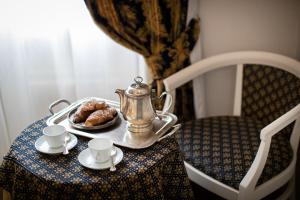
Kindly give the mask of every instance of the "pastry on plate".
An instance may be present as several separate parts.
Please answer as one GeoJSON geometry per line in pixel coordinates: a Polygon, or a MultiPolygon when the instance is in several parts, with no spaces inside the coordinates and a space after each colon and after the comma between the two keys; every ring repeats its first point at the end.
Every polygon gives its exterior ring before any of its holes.
{"type": "Polygon", "coordinates": [[[87,118],[88,118],[90,114],[97,110],[105,109],[107,106],[105,102],[98,102],[94,100],[90,101],[89,101],[81,105],[77,110],[73,116],[73,121],[74,123],[78,123],[85,122],[87,118]]]}
{"type": "Polygon", "coordinates": [[[99,110],[96,111],[89,115],[85,122],[85,124],[87,127],[96,126],[104,123],[113,119],[117,113],[116,109],[111,107],[106,107],[105,109],[99,110]]]}

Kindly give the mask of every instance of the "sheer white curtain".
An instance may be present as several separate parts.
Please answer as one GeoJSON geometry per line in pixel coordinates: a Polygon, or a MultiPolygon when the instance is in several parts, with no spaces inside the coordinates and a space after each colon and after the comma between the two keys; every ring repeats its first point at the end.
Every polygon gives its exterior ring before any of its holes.
{"type": "MultiPolygon", "coordinates": [[[[140,75],[148,79],[148,74],[142,57],[114,42],[95,26],[82,0],[5,0],[0,0],[0,130],[0,161],[14,139],[28,124],[49,114],[48,107],[51,102],[60,98],[65,98],[72,101],[89,96],[96,96],[117,101],[117,97],[114,93],[114,89],[127,87],[131,83],[134,76],[140,75]]],[[[196,106],[197,116],[201,116],[205,108],[203,95],[204,91],[203,79],[196,83],[196,106]]],[[[198,14],[199,1],[195,0],[190,0],[189,9],[189,18],[194,17],[198,14]]],[[[192,56],[192,62],[198,61],[201,57],[200,43],[198,43],[192,56]]]]}
{"type": "Polygon", "coordinates": [[[117,44],[99,30],[93,22],[82,0],[14,0],[0,1],[0,128],[0,161],[13,140],[27,125],[44,116],[49,115],[48,106],[51,102],[60,98],[65,98],[72,101],[88,96],[96,96],[116,100],[115,89],[127,87],[136,75],[146,76],[145,64],[139,55],[117,44]]]}

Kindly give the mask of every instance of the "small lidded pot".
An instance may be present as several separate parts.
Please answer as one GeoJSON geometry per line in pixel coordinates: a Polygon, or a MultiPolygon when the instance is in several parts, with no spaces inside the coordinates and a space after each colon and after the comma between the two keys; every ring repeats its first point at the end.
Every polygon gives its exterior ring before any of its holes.
{"type": "Polygon", "coordinates": [[[153,121],[157,115],[152,105],[151,100],[151,91],[150,87],[146,84],[142,82],[144,78],[137,76],[134,81],[126,90],[118,89],[116,91],[120,98],[120,111],[127,122],[127,127],[128,131],[135,133],[147,132],[152,131],[153,127],[153,121]]]}

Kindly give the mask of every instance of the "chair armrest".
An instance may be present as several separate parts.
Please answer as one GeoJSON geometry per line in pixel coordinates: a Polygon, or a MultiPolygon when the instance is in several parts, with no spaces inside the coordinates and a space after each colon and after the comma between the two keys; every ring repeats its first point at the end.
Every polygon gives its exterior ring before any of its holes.
{"type": "MultiPolygon", "coordinates": [[[[298,105],[265,127],[261,130],[260,136],[261,142],[254,160],[250,168],[245,176],[242,180],[240,184],[239,189],[241,191],[248,191],[244,188],[250,188],[254,189],[259,178],[262,172],[265,165],[270,148],[272,136],[274,135],[294,121],[296,120],[295,128],[298,129],[300,124],[299,122],[300,116],[300,104],[298,104],[298,105]]],[[[299,137],[295,137],[294,130],[291,137],[291,143],[293,139],[294,138],[298,138],[299,141],[299,137]]],[[[298,141],[293,142],[298,144],[298,141]]]]}
{"type": "Polygon", "coordinates": [[[298,104],[298,105],[274,121],[262,129],[260,135],[260,139],[263,141],[270,138],[284,128],[294,121],[299,117],[300,113],[300,104],[298,104]]]}

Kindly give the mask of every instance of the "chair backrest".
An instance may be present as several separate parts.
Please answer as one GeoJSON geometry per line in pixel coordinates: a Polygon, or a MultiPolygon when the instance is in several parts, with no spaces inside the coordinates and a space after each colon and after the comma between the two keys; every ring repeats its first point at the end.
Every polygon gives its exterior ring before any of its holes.
{"type": "MultiPolygon", "coordinates": [[[[234,102],[234,106],[233,115],[242,115],[242,106],[249,107],[245,105],[242,105],[243,75],[248,73],[252,71],[250,66],[256,64],[262,66],[271,66],[277,69],[275,70],[267,67],[264,73],[268,74],[271,70],[273,75],[276,70],[280,74],[282,70],[300,79],[300,62],[293,59],[282,55],[267,52],[255,51],[242,51],[240,52],[235,52],[222,54],[214,56],[207,58],[195,63],[188,67],[181,70],[180,73],[177,73],[169,77],[164,80],[166,90],[172,93],[173,96],[175,96],[175,88],[176,88],[198,77],[198,76],[211,71],[228,66],[232,66],[236,65],[237,67],[235,90],[234,102]]],[[[259,69],[257,72],[257,77],[261,77],[260,76],[262,72],[259,69]]],[[[170,99],[167,98],[166,105],[170,104],[170,99]]],[[[270,118],[268,121],[272,120],[270,118]]]]}
{"type": "Polygon", "coordinates": [[[288,72],[281,69],[269,66],[264,65],[250,64],[245,64],[243,71],[242,99],[241,111],[241,115],[246,116],[257,119],[261,121],[266,125],[270,123],[297,105],[300,101],[300,79],[294,75],[288,72]]]}

